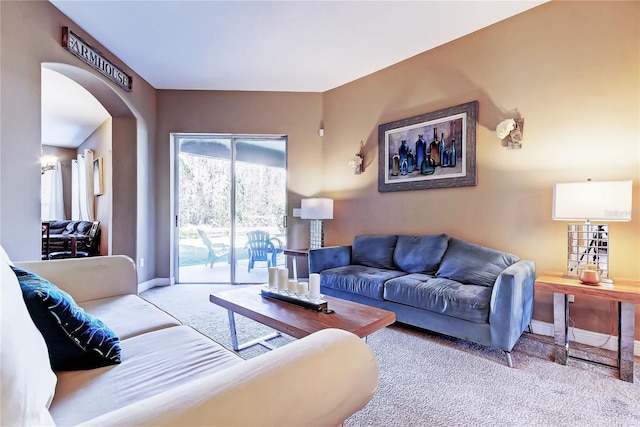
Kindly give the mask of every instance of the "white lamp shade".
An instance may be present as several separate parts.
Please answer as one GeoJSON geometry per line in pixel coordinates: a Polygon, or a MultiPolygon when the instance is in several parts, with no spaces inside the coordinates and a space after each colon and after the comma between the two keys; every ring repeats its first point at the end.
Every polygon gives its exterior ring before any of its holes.
{"type": "Polygon", "coordinates": [[[553,200],[552,219],[557,220],[621,221],[631,221],[632,195],[632,180],[626,181],[604,181],[596,182],[592,181],[568,183],[555,183],[553,200]]]}
{"type": "Polygon", "coordinates": [[[301,219],[333,219],[333,199],[325,198],[310,198],[301,200],[301,219]]]}

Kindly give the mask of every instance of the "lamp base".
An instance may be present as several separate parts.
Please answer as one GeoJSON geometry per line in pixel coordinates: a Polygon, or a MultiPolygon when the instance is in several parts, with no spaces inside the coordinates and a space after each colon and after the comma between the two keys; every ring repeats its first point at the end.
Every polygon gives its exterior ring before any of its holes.
{"type": "Polygon", "coordinates": [[[323,221],[315,219],[310,221],[310,249],[320,248],[324,246],[324,242],[323,221]]]}
{"type": "Polygon", "coordinates": [[[595,265],[601,276],[601,282],[608,280],[609,272],[609,256],[608,225],[599,225],[588,223],[582,224],[569,224],[567,227],[568,244],[567,249],[567,271],[566,275],[571,278],[578,278],[580,271],[586,269],[589,264],[595,265]]]}

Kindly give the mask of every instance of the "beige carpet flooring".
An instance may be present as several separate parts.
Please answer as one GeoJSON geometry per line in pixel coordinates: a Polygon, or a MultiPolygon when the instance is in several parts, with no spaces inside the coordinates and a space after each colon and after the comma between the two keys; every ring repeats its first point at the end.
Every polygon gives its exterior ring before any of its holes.
{"type": "MultiPolygon", "coordinates": [[[[394,324],[369,336],[367,341],[377,358],[380,369],[379,388],[371,402],[362,410],[347,420],[345,426],[397,427],[428,426],[640,426],[640,367],[636,357],[635,383],[622,382],[613,369],[571,359],[566,367],[554,363],[552,342],[549,337],[527,334],[520,339],[513,352],[514,368],[508,368],[502,352],[465,341],[394,324]]],[[[231,344],[228,325],[227,311],[208,302],[208,294],[230,288],[222,285],[176,285],[169,287],[151,289],[140,294],[169,313],[230,349],[231,344]]],[[[239,338],[246,340],[268,333],[271,329],[243,317],[236,316],[239,338]]],[[[258,346],[239,352],[243,358],[255,357],[268,350],[258,346]]],[[[277,345],[286,345],[293,338],[283,337],[272,342],[277,345]]]]}

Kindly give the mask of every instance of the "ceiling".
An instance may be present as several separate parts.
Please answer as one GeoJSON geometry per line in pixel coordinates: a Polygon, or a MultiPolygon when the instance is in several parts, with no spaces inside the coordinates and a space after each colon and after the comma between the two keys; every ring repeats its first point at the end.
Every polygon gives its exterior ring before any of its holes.
{"type": "Polygon", "coordinates": [[[110,115],[102,105],[87,90],[71,79],[55,71],[42,67],[41,79],[42,83],[41,90],[42,96],[41,100],[42,104],[41,141],[43,145],[47,145],[70,148],[76,148],[92,134],[110,115]]]}
{"type": "Polygon", "coordinates": [[[156,89],[322,92],[325,92],[539,5],[548,0],[522,1],[282,1],[256,1],[48,0],[56,7],[114,54],[121,63],[136,72],[156,89]]]}

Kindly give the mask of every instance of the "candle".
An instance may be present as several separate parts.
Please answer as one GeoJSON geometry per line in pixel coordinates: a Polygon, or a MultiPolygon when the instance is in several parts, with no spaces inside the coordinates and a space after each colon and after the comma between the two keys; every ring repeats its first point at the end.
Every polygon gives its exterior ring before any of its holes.
{"type": "Polygon", "coordinates": [[[269,277],[268,285],[269,289],[277,289],[278,285],[278,267],[269,267],[268,271],[269,277]]]}
{"type": "Polygon", "coordinates": [[[298,295],[305,295],[309,293],[309,286],[307,282],[299,282],[298,285],[297,289],[298,295]]]}
{"type": "Polygon", "coordinates": [[[287,288],[290,293],[295,293],[297,290],[298,281],[295,279],[289,279],[287,288]]]}
{"type": "Polygon", "coordinates": [[[278,291],[282,291],[287,289],[288,273],[288,269],[286,268],[279,268],[278,271],[278,291]]]}
{"type": "Polygon", "coordinates": [[[313,273],[309,275],[309,294],[310,298],[316,299],[319,298],[320,294],[320,275],[316,273],[313,273]]]}

